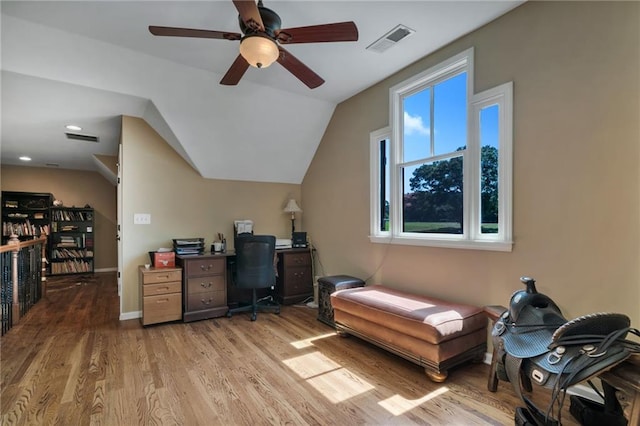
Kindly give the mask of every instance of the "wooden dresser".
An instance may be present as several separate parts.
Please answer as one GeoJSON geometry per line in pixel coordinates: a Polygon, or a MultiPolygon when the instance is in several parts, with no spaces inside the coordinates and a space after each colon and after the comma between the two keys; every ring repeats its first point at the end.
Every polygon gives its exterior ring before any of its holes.
{"type": "Polygon", "coordinates": [[[276,285],[278,302],[287,305],[301,302],[308,298],[313,297],[313,282],[311,262],[311,254],[309,248],[301,248],[277,251],[278,259],[278,275],[276,285]]]}
{"type": "Polygon", "coordinates": [[[183,269],[182,279],[183,299],[183,318],[184,322],[224,316],[228,310],[227,303],[226,276],[226,256],[222,254],[209,255],[205,254],[196,256],[176,256],[176,264],[183,269]]]}
{"type": "Polygon", "coordinates": [[[142,304],[142,316],[141,321],[144,326],[151,324],[173,321],[182,319],[182,270],[179,268],[146,268],[140,265],[139,270],[139,281],[142,304]]]}

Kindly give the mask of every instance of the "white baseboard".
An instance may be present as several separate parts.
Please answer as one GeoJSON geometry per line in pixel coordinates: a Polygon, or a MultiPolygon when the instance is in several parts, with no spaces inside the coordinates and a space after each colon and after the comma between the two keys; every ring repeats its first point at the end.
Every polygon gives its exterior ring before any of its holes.
{"type": "MultiPolygon", "coordinates": [[[[581,384],[577,384],[567,389],[567,393],[571,395],[576,395],[590,400],[596,402],[601,403],[605,402],[603,400],[590,386],[581,384]]],[[[492,361],[492,354],[487,352],[486,351],[484,358],[484,363],[490,365],[492,361]]]]}
{"type": "Polygon", "coordinates": [[[117,267],[108,267],[110,268],[104,268],[96,269],[93,271],[97,273],[102,272],[115,272],[117,271],[117,267]]]}
{"type": "Polygon", "coordinates": [[[142,311],[135,311],[133,312],[121,313],[119,319],[121,321],[134,319],[141,318],[142,316],[142,311]]]}

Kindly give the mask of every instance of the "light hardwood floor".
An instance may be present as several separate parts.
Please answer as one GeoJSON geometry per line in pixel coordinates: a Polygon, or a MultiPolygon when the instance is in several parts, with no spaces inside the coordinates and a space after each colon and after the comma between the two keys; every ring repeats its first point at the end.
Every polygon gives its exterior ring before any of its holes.
{"type": "MultiPolygon", "coordinates": [[[[513,411],[518,402],[508,383],[501,383],[497,394],[486,391],[487,365],[473,364],[454,369],[444,384],[430,382],[419,367],[355,338],[339,338],[331,328],[316,320],[317,310],[299,306],[284,306],[280,315],[260,313],[255,323],[246,315],[187,323],[174,323],[142,327],[138,320],[119,321],[119,304],[115,274],[105,273],[83,279],[73,276],[56,284],[52,279],[48,293],[24,319],[0,340],[1,354],[0,404],[3,425],[32,425],[47,424],[70,425],[260,425],[264,424],[293,425],[513,425],[513,411]]],[[[564,425],[575,424],[568,414],[563,415],[564,425]]]]}

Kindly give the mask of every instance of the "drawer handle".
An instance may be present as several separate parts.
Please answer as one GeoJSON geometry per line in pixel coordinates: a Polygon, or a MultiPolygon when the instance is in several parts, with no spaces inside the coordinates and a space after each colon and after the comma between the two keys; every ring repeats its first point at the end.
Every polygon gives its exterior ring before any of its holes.
{"type": "Polygon", "coordinates": [[[200,265],[201,269],[201,270],[205,271],[205,270],[207,271],[211,269],[212,267],[212,265],[210,264],[205,267],[205,265],[200,265]]]}
{"type": "Polygon", "coordinates": [[[303,272],[294,272],[294,276],[298,278],[306,276],[305,275],[305,273],[303,272]]]}
{"type": "Polygon", "coordinates": [[[202,282],[200,285],[201,285],[201,287],[205,288],[209,288],[213,285],[212,284],[211,282],[206,283],[202,282]]]}
{"type": "Polygon", "coordinates": [[[169,279],[169,276],[167,275],[157,275],[157,278],[160,279],[169,279]]]}
{"type": "Polygon", "coordinates": [[[163,287],[159,287],[158,286],[157,291],[159,291],[169,290],[169,287],[167,286],[163,287]]]}
{"type": "Polygon", "coordinates": [[[156,303],[164,303],[169,302],[169,299],[164,299],[160,300],[157,300],[156,303]]]}
{"type": "Polygon", "coordinates": [[[210,297],[208,301],[205,301],[205,299],[201,299],[202,304],[207,305],[211,304],[211,303],[213,299],[211,298],[210,297]]]}

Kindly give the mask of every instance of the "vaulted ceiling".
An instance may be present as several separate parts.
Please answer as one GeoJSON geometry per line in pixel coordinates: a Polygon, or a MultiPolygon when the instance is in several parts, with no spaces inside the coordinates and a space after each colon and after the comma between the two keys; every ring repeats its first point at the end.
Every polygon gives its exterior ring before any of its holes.
{"type": "Polygon", "coordinates": [[[327,81],[312,91],[277,63],[265,69],[250,68],[236,87],[218,84],[238,54],[239,41],[152,36],[147,26],[154,25],[238,32],[238,12],[231,1],[1,1],[1,40],[2,164],[26,165],[17,158],[23,154],[32,158],[30,166],[96,170],[95,155],[117,155],[121,114],[144,118],[170,145],[205,178],[212,178],[291,183],[301,183],[337,103],[352,96],[459,37],[518,6],[523,1],[265,1],[265,6],[279,13],[284,28],[348,21],[354,21],[359,31],[359,41],[286,45],[287,50],[327,81]],[[412,28],[415,32],[381,54],[365,48],[399,24],[412,28]],[[65,136],[67,123],[83,127],[79,133],[98,137],[98,142],[79,141],[65,136]]]}

